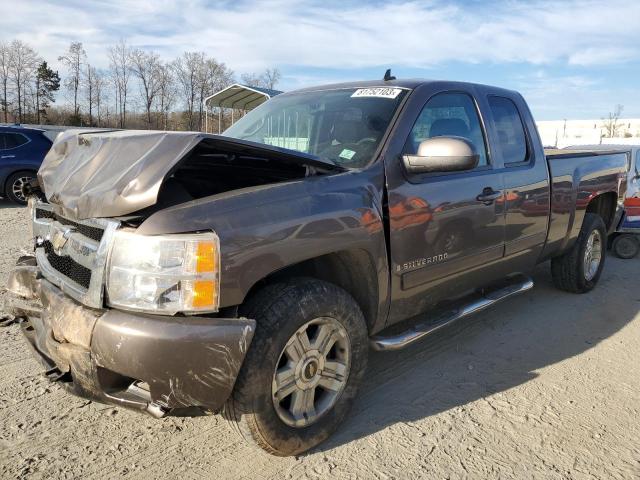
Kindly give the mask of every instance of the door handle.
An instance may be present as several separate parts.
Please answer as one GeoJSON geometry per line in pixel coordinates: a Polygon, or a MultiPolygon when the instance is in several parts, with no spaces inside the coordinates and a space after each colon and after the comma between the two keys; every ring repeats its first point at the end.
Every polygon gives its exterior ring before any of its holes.
{"type": "Polygon", "coordinates": [[[481,202],[486,205],[490,205],[496,200],[502,196],[502,192],[498,191],[494,191],[491,187],[485,187],[480,195],[476,196],[477,201],[481,202]]]}

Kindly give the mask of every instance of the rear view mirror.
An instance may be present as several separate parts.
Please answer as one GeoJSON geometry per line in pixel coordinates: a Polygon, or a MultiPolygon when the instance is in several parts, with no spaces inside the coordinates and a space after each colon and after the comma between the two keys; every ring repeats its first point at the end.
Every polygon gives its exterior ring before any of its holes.
{"type": "Polygon", "coordinates": [[[404,155],[403,159],[405,167],[409,173],[424,173],[447,172],[461,171],[473,169],[477,166],[479,160],[479,156],[471,142],[464,138],[460,137],[434,137],[421,142],[416,155],[404,155]]]}

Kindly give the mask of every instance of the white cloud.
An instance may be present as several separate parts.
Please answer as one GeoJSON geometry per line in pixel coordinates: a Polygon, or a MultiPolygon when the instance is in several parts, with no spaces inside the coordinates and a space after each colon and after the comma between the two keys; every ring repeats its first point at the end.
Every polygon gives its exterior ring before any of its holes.
{"type": "Polygon", "coordinates": [[[593,66],[617,63],[621,63],[632,60],[638,56],[638,50],[634,48],[622,46],[623,47],[607,46],[605,47],[594,47],[573,53],[569,58],[569,65],[586,66],[593,66]]]}
{"type": "Polygon", "coordinates": [[[513,86],[522,93],[530,106],[535,119],[540,120],[579,119],[602,118],[618,104],[625,104],[625,116],[638,116],[637,92],[633,88],[625,87],[611,88],[608,81],[584,75],[560,75],[551,70],[540,69],[530,76],[520,76],[514,79],[513,86]]]}
{"type": "Polygon", "coordinates": [[[638,57],[637,22],[640,17],[640,2],[575,0],[564,2],[538,1],[523,3],[504,0],[473,4],[469,7],[455,6],[440,0],[379,2],[368,4],[332,0],[324,1],[245,0],[211,3],[203,0],[171,1],[132,0],[88,1],[20,0],[4,11],[0,23],[4,39],[20,38],[28,42],[50,61],[56,60],[72,39],[82,41],[92,61],[100,66],[107,66],[106,47],[124,37],[131,45],[148,46],[170,59],[187,50],[202,50],[227,63],[241,73],[275,65],[287,65],[347,69],[392,65],[430,68],[447,61],[478,63],[524,62],[537,65],[559,62],[577,66],[610,64],[638,57]]]}

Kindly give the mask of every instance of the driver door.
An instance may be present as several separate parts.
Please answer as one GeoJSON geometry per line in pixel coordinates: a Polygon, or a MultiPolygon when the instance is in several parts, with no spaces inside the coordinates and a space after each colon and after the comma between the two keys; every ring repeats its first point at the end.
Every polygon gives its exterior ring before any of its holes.
{"type": "Polygon", "coordinates": [[[462,295],[469,290],[486,284],[499,274],[490,268],[504,257],[505,222],[502,175],[492,163],[488,153],[485,130],[472,92],[456,91],[444,91],[429,94],[411,129],[401,154],[387,160],[388,200],[393,296],[398,300],[392,303],[389,321],[394,322],[416,315],[441,302],[462,295]],[[473,144],[479,156],[477,168],[460,172],[417,174],[407,174],[402,161],[402,154],[416,154],[420,141],[439,136],[465,138],[473,144]]]}

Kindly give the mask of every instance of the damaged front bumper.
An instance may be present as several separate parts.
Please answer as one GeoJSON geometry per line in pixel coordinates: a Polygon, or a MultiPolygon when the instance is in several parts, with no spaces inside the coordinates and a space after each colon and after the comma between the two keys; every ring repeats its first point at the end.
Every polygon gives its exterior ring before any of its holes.
{"type": "Polygon", "coordinates": [[[46,368],[48,377],[61,382],[74,393],[85,398],[145,411],[155,416],[162,416],[170,410],[194,407],[215,412],[219,410],[230,395],[255,329],[255,320],[194,317],[172,317],[136,314],[110,309],[105,310],[87,308],[64,294],[55,286],[40,276],[34,260],[22,260],[11,273],[8,283],[7,313],[21,319],[21,328],[26,338],[46,368]]]}

